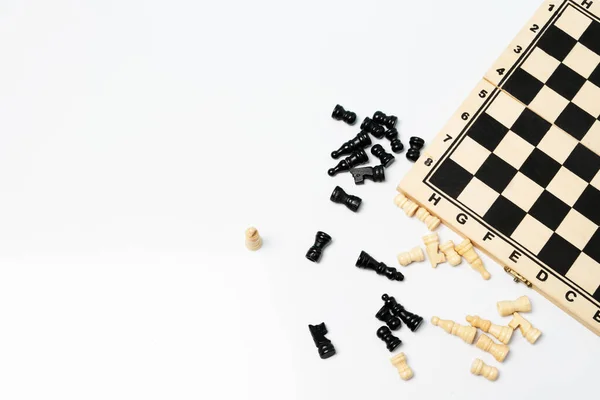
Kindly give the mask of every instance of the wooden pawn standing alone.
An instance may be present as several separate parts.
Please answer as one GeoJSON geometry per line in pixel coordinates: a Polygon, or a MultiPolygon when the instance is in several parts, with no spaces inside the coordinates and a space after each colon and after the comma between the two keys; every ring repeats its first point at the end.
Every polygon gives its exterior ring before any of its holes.
{"type": "Polygon", "coordinates": [[[245,244],[248,249],[252,251],[255,251],[261,248],[262,244],[262,239],[259,234],[257,229],[253,227],[251,227],[246,230],[245,235],[245,244]]]}

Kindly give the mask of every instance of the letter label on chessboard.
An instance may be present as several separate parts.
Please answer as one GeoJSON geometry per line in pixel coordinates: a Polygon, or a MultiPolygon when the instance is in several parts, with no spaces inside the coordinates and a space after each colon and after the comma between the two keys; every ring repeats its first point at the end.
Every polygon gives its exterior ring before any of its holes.
{"type": "Polygon", "coordinates": [[[431,195],[428,201],[434,205],[437,206],[440,200],[441,200],[441,196],[436,196],[436,194],[435,193],[431,195]]]}
{"type": "Polygon", "coordinates": [[[594,319],[595,321],[600,323],[600,310],[598,311],[597,311],[594,317],[594,319]]]}
{"type": "Polygon", "coordinates": [[[570,302],[574,302],[575,298],[577,298],[577,294],[573,291],[568,291],[565,295],[566,300],[570,302]]]}
{"type": "Polygon", "coordinates": [[[462,225],[466,225],[464,224],[468,221],[468,217],[466,214],[462,213],[459,213],[456,218],[457,222],[461,224],[462,225]]]}
{"type": "Polygon", "coordinates": [[[484,236],[483,239],[483,241],[485,241],[493,239],[495,236],[494,234],[488,231],[484,236]]]}
{"type": "Polygon", "coordinates": [[[548,275],[544,270],[540,270],[536,277],[539,281],[544,282],[548,279],[548,275]]]}
{"type": "Polygon", "coordinates": [[[581,4],[583,6],[587,8],[588,9],[593,5],[593,1],[589,0],[583,0],[581,4]]]}
{"type": "Polygon", "coordinates": [[[514,250],[510,256],[509,257],[509,258],[512,262],[517,263],[519,258],[522,254],[515,250],[514,250]]]}

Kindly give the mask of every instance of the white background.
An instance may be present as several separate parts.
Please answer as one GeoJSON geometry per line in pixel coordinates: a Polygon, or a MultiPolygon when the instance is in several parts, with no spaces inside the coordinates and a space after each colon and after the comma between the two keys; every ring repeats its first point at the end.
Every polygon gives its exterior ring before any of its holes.
{"type": "MultiPolygon", "coordinates": [[[[594,397],[600,354],[597,337],[538,294],[512,282],[499,266],[484,258],[493,278],[486,283],[465,264],[455,269],[445,264],[434,270],[424,262],[404,269],[406,281],[396,283],[353,266],[361,249],[396,267],[395,254],[419,244],[426,230],[419,221],[409,219],[393,205],[396,184],[411,166],[402,153],[386,172],[387,182],[356,187],[347,173],[331,179],[325,171],[336,163],[328,154],[359,131],[329,117],[337,102],[365,117],[379,109],[399,116],[402,141],[414,135],[431,140],[539,5],[541,0],[367,1],[65,1],[4,1],[0,8],[0,399],[33,399],[412,399],[559,398],[594,397]],[[390,354],[375,333],[380,324],[374,317],[385,291],[395,296],[404,306],[428,319],[435,315],[460,321],[470,312],[507,324],[495,311],[495,301],[530,295],[535,311],[527,316],[544,334],[533,347],[516,332],[505,364],[426,323],[416,334],[405,328],[397,332],[416,377],[403,383],[389,361],[390,354]],[[326,361],[320,360],[306,325],[325,321],[339,354],[326,361]],[[334,239],[318,265],[303,258],[318,229],[328,232],[334,239]],[[358,215],[328,200],[336,184],[364,199],[358,215]],[[500,379],[493,384],[468,372],[475,356],[500,369],[500,379]],[[255,224],[265,239],[263,248],[255,254],[244,249],[244,229],[255,224]]],[[[444,227],[440,230],[442,240],[459,238],[444,227]]]]}

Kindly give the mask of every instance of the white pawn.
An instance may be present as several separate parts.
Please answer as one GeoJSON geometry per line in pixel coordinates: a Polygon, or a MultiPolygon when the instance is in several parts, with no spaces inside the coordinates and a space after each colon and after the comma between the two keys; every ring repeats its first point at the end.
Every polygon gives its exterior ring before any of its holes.
{"type": "Polygon", "coordinates": [[[510,350],[510,349],[507,345],[495,343],[490,337],[485,334],[481,334],[476,344],[477,347],[493,355],[496,360],[500,362],[504,361],[510,350]]]}
{"type": "Polygon", "coordinates": [[[471,374],[482,376],[491,381],[496,381],[498,377],[499,373],[498,369],[494,367],[486,365],[481,359],[475,359],[471,367],[471,374]]]}
{"type": "Polygon", "coordinates": [[[445,255],[448,262],[451,266],[455,266],[459,265],[462,261],[462,257],[456,252],[454,242],[451,240],[441,245],[440,244],[440,249],[445,255]]]}
{"type": "Polygon", "coordinates": [[[467,316],[466,319],[473,327],[478,328],[487,333],[489,333],[504,344],[508,344],[512,336],[514,329],[508,326],[501,326],[493,324],[491,321],[482,319],[478,316],[467,316]]]}
{"type": "Polygon", "coordinates": [[[401,378],[406,381],[411,379],[414,375],[412,369],[407,365],[406,357],[404,353],[399,353],[399,354],[391,358],[391,363],[396,367],[401,378]]]}
{"type": "Polygon", "coordinates": [[[437,233],[433,233],[422,237],[423,241],[426,246],[426,250],[432,267],[436,268],[438,264],[442,263],[446,261],[445,257],[443,253],[439,253],[439,237],[437,233]]]}
{"type": "Polygon", "coordinates": [[[431,231],[435,231],[439,226],[441,221],[436,217],[430,214],[425,208],[421,207],[419,207],[416,212],[416,215],[418,219],[426,224],[427,228],[431,231]]]}
{"type": "Polygon", "coordinates": [[[405,266],[409,265],[413,262],[419,262],[424,261],[424,254],[421,248],[417,246],[409,251],[398,254],[397,258],[400,265],[405,266]]]}
{"type": "Polygon", "coordinates": [[[531,303],[527,296],[520,296],[517,300],[511,301],[502,301],[497,303],[497,308],[500,316],[507,316],[512,314],[516,312],[531,312],[531,303]]]}
{"type": "Polygon", "coordinates": [[[404,211],[407,216],[412,217],[414,216],[418,208],[417,204],[410,200],[402,194],[399,194],[395,197],[394,202],[395,204],[404,211]]]}
{"type": "Polygon", "coordinates": [[[252,251],[255,251],[261,248],[262,244],[262,239],[259,234],[257,229],[253,227],[249,227],[245,232],[245,244],[248,249],[252,251]]]}
{"type": "Polygon", "coordinates": [[[518,313],[516,311],[513,315],[513,320],[508,324],[511,328],[515,329],[518,327],[522,335],[532,344],[533,344],[538,340],[542,333],[539,329],[533,327],[533,325],[518,313]]]}

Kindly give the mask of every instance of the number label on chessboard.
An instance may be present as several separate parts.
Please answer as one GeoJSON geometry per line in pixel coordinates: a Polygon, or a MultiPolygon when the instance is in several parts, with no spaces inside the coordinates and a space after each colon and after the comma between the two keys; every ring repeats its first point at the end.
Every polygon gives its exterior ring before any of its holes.
{"type": "Polygon", "coordinates": [[[546,1],[455,114],[399,186],[399,190],[435,214],[454,230],[466,237],[500,263],[518,272],[548,298],[600,335],[600,37],[599,2],[566,1],[546,1]]]}

